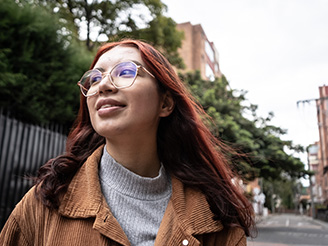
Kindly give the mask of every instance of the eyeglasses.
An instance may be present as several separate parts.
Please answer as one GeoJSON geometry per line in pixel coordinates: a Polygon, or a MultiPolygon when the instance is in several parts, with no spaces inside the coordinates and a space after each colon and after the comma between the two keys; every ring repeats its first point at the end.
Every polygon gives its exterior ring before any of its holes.
{"type": "Polygon", "coordinates": [[[82,93],[85,97],[89,97],[95,95],[99,92],[99,84],[107,75],[110,82],[115,88],[120,89],[127,88],[133,85],[139,73],[139,69],[143,70],[152,77],[155,78],[155,76],[149,72],[146,68],[131,61],[126,61],[128,62],[123,62],[116,65],[108,72],[102,72],[97,69],[88,70],[77,83],[80,88],[82,93]]]}

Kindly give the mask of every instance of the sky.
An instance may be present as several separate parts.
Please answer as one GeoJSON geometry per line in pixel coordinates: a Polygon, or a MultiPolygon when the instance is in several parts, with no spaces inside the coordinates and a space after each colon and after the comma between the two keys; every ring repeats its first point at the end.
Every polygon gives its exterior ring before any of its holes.
{"type": "MultiPolygon", "coordinates": [[[[287,130],[287,134],[280,138],[287,140],[292,140],[294,144],[299,144],[305,147],[319,140],[315,101],[311,101],[307,103],[300,103],[297,108],[297,102],[306,100],[319,98],[319,86],[328,85],[328,0],[203,0],[199,1],[193,0],[161,0],[167,5],[168,9],[166,16],[171,17],[176,23],[190,22],[194,25],[201,24],[209,41],[213,42],[219,53],[219,60],[221,72],[226,76],[232,89],[249,91],[246,95],[248,102],[259,106],[257,114],[265,118],[269,112],[274,112],[274,117],[270,123],[287,130]]],[[[295,154],[306,163],[306,154],[295,154]]]]}

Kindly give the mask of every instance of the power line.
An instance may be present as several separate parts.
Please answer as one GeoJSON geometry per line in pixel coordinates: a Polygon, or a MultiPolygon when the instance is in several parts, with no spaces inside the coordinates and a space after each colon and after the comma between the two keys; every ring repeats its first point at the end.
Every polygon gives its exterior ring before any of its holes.
{"type": "Polygon", "coordinates": [[[328,100],[328,97],[322,97],[315,99],[311,99],[301,100],[297,101],[297,108],[301,102],[303,104],[307,103],[310,103],[312,101],[317,101],[315,102],[321,101],[328,100]]]}

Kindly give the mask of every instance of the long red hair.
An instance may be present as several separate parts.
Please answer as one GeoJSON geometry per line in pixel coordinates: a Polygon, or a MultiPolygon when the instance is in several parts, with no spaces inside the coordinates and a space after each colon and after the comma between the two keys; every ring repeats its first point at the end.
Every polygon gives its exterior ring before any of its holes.
{"type": "MultiPolygon", "coordinates": [[[[159,158],[169,172],[180,180],[186,185],[202,191],[205,195],[216,220],[220,220],[224,226],[230,227],[238,226],[244,229],[246,235],[250,235],[250,231],[254,224],[252,207],[240,190],[232,181],[234,176],[225,153],[230,153],[231,149],[218,140],[209,130],[204,123],[204,119],[208,119],[207,115],[193,98],[174,70],[172,66],[162,54],[150,45],[144,42],[135,40],[125,40],[106,44],[99,49],[91,65],[92,69],[102,54],[118,45],[131,46],[139,50],[147,68],[157,79],[159,91],[163,93],[169,90],[175,102],[175,107],[170,116],[161,119],[157,137],[159,158]]],[[[67,139],[65,154],[51,160],[39,169],[37,181],[37,195],[47,206],[56,208],[59,204],[59,196],[67,187],[72,177],[93,151],[105,142],[104,138],[97,134],[92,127],[90,120],[85,97],[81,95],[79,112],[74,126],[67,139]]]]}

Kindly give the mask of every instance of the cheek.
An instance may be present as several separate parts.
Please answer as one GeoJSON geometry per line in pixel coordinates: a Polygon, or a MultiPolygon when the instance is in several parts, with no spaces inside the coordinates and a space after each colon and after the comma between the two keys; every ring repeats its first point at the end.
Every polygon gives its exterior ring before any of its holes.
{"type": "Polygon", "coordinates": [[[87,99],[87,106],[89,114],[90,116],[91,107],[91,103],[89,99],[87,99]]]}
{"type": "Polygon", "coordinates": [[[153,95],[149,95],[147,99],[146,96],[141,106],[143,108],[138,110],[139,113],[138,116],[144,119],[146,125],[148,123],[152,124],[157,123],[160,117],[160,109],[161,105],[158,97],[156,97],[153,95]]]}
{"type": "Polygon", "coordinates": [[[88,97],[87,102],[87,106],[89,114],[90,120],[92,124],[93,127],[93,125],[95,114],[95,105],[94,107],[95,102],[91,99],[93,98],[89,99],[88,97]]]}
{"type": "Polygon", "coordinates": [[[160,100],[159,93],[155,90],[144,90],[143,92],[139,94],[134,97],[135,103],[132,104],[137,107],[139,108],[137,109],[141,112],[148,113],[146,112],[150,113],[158,110],[160,102],[160,100]]]}

